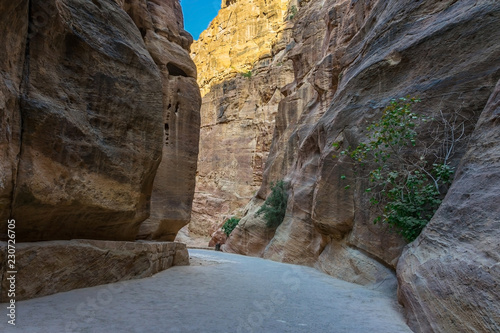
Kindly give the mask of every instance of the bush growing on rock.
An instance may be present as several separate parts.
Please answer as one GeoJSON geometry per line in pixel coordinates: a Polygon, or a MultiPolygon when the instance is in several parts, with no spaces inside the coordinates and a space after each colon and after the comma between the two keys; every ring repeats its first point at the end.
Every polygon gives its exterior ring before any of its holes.
{"type": "Polygon", "coordinates": [[[242,76],[246,78],[251,79],[252,77],[252,72],[250,69],[249,71],[241,73],[242,76]]]}
{"type": "Polygon", "coordinates": [[[241,219],[234,217],[232,217],[226,221],[222,227],[223,232],[229,237],[229,236],[234,229],[235,229],[238,224],[240,220],[241,219]]]}
{"type": "Polygon", "coordinates": [[[255,215],[258,216],[264,213],[264,219],[266,222],[266,226],[270,228],[277,228],[282,222],[284,218],[286,210],[287,205],[288,195],[286,190],[287,184],[282,180],[275,183],[271,183],[271,188],[272,192],[267,198],[263,206],[259,209],[255,215]]]}
{"type": "MultiPolygon", "coordinates": [[[[369,142],[359,144],[355,149],[347,148],[339,153],[348,157],[353,161],[355,173],[362,172],[366,166],[369,170],[368,177],[370,187],[364,191],[370,194],[370,203],[380,211],[373,223],[386,222],[409,242],[413,241],[420,233],[432,217],[438,208],[452,180],[454,171],[450,164],[450,159],[457,142],[463,135],[463,129],[461,135],[457,135],[457,129],[463,128],[463,123],[459,125],[446,120],[442,114],[442,126],[435,127],[443,129],[427,144],[418,141],[418,136],[423,123],[435,120],[412,112],[412,107],[421,100],[409,97],[392,100],[383,112],[381,119],[367,126],[369,142]]],[[[340,148],[341,143],[334,143],[335,148],[340,148]]],[[[344,187],[349,190],[350,185],[344,187]]],[[[346,176],[340,178],[345,180],[346,176]]]]}

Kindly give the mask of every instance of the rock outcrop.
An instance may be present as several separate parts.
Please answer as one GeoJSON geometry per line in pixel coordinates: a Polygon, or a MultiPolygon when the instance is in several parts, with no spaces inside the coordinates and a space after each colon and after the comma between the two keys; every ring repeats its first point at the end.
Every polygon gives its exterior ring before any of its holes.
{"type": "Polygon", "coordinates": [[[140,225],[150,214],[151,194],[153,190],[153,220],[157,222],[157,229],[167,229],[167,233],[173,234],[189,221],[198,148],[200,98],[196,80],[196,69],[189,57],[189,46],[193,39],[182,28],[182,13],[178,1],[94,1],[71,0],[23,1],[12,2],[1,1],[2,51],[0,74],[2,82],[0,89],[1,131],[0,227],[3,234],[9,215],[17,220],[18,241],[31,241],[81,238],[115,240],[135,240],[140,225]]]}
{"type": "Polygon", "coordinates": [[[173,241],[181,228],[190,222],[198,155],[201,99],[199,87],[196,81],[197,69],[189,54],[192,38],[183,28],[183,14],[178,0],[161,1],[142,0],[130,3],[126,1],[122,6],[132,18],[144,37],[145,45],[160,71],[163,85],[162,91],[163,107],[162,127],[163,131],[163,145],[161,162],[156,173],[151,200],[151,215],[140,227],[138,239],[173,241]]]}
{"type": "Polygon", "coordinates": [[[405,307],[410,325],[415,332],[495,332],[500,330],[500,197],[499,193],[500,183],[500,80],[482,114],[470,141],[469,148],[462,161],[456,177],[447,197],[420,237],[405,250],[398,264],[399,298],[405,307]]]}
{"type": "MultiPolygon", "coordinates": [[[[293,22],[292,44],[285,51],[283,61],[293,61],[294,82],[281,88],[282,98],[279,104],[274,135],[260,190],[245,209],[246,213],[224,247],[228,251],[259,256],[280,261],[314,266],[334,276],[358,283],[395,285],[395,269],[405,244],[399,236],[389,231],[386,226],[372,223],[374,216],[367,198],[362,194],[367,184],[358,182],[356,191],[345,191],[340,175],[352,175],[353,170],[347,160],[331,158],[337,152],[332,143],[341,142],[346,147],[354,147],[365,138],[365,127],[378,116],[390,99],[410,95],[423,99],[415,111],[434,116],[442,111],[445,116],[458,115],[464,122],[466,138],[470,135],[500,76],[500,48],[494,37],[500,27],[500,4],[495,2],[445,1],[330,1],[302,3],[293,22]],[[266,229],[264,221],[253,215],[269,193],[270,182],[283,179],[290,184],[288,206],[284,222],[275,230],[266,229]]],[[[456,167],[466,150],[466,139],[457,145],[452,164],[456,167]]],[[[406,286],[408,302],[418,296],[411,296],[418,287],[406,286]]],[[[459,228],[456,232],[457,238],[468,234],[467,229],[459,228]]],[[[468,321],[465,316],[455,318],[457,326],[468,321]]],[[[495,247],[492,240],[488,252],[495,247]]],[[[426,260],[419,257],[408,261],[426,260]]],[[[471,265],[474,271],[481,265],[471,265]]],[[[441,298],[435,302],[447,302],[441,298]]]]}
{"type": "MultiPolygon", "coordinates": [[[[200,93],[196,80],[196,68],[189,55],[192,38],[183,28],[182,11],[178,0],[28,0],[12,1],[0,0],[1,50],[0,71],[0,239],[6,239],[7,219],[15,219],[17,286],[16,299],[24,299],[72,289],[150,275],[176,264],[188,264],[187,248],[181,244],[132,242],[137,239],[174,240],[176,232],[190,220],[198,153],[200,93]],[[88,241],[62,241],[72,239],[88,239],[88,241]]],[[[6,260],[1,260],[0,271],[6,272],[6,260]]],[[[0,292],[3,301],[7,296],[0,292]]],[[[5,256],[3,243],[1,253],[5,256]]]]}
{"type": "Polygon", "coordinates": [[[235,214],[246,205],[261,185],[263,168],[271,144],[278,105],[283,97],[279,89],[293,81],[292,61],[284,61],[283,57],[287,45],[282,41],[291,35],[291,25],[283,24],[289,9],[289,0],[269,1],[236,1],[229,3],[223,0],[222,8],[207,30],[201,34],[200,39],[193,44],[192,54],[199,71],[198,81],[203,95],[200,151],[196,190],[193,206],[193,215],[189,227],[190,232],[202,235],[210,235],[218,229],[225,219],[235,214]]]}
{"type": "Polygon", "coordinates": [[[11,204],[15,179],[17,175],[18,157],[20,150],[21,116],[19,110],[19,95],[25,54],[28,29],[28,1],[1,1],[0,6],[0,27],[3,32],[0,36],[0,44],[2,48],[0,59],[0,171],[0,235],[5,233],[7,221],[10,215],[11,204]]]}
{"type": "MultiPolygon", "coordinates": [[[[20,244],[17,248],[16,275],[16,297],[17,301],[54,294],[80,288],[84,288],[121,281],[148,277],[174,266],[189,265],[189,257],[185,244],[169,242],[130,242],[79,240],[71,241],[56,241],[29,243],[20,244]]],[[[0,271],[1,282],[0,289],[0,302],[9,302],[9,297],[5,291],[9,289],[9,284],[7,270],[4,266],[0,271]]],[[[0,243],[0,253],[6,253],[6,243],[0,243]]]]}

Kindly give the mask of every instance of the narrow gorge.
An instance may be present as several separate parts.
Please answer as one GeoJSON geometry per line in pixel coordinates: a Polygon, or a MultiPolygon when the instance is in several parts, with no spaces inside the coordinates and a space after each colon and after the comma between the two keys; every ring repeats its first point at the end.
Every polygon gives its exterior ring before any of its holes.
{"type": "MultiPolygon", "coordinates": [[[[190,235],[214,236],[210,245],[225,243],[223,251],[314,267],[334,277],[368,286],[381,285],[398,292],[399,302],[404,305],[411,328],[417,332],[489,332],[500,330],[499,255],[499,212],[498,151],[498,94],[496,86],[500,77],[500,3],[492,1],[326,1],[235,1],[224,6],[208,28],[193,45],[192,56],[201,74],[198,79],[202,92],[200,157],[192,219],[188,227],[190,235]],[[366,181],[357,182],[354,190],[345,190],[344,174],[353,177],[352,163],[346,158],[333,158],[340,153],[336,145],[355,147],[366,138],[366,127],[379,116],[391,99],[416,95],[423,101],[416,106],[417,111],[427,116],[460,119],[460,135],[449,164],[456,169],[456,177],[441,207],[419,238],[410,244],[383,224],[372,224],[376,215],[363,191],[369,187],[366,181]],[[289,184],[285,219],[277,229],[267,227],[263,217],[255,215],[270,193],[271,184],[281,180],[289,184]],[[220,228],[232,215],[242,219],[227,240],[220,228]],[[456,294],[451,290],[462,284],[456,294]]],[[[435,138],[428,134],[423,143],[430,145],[435,138]]],[[[421,132],[433,133],[435,122],[421,132]]]]}
{"type": "MultiPolygon", "coordinates": [[[[36,319],[24,329],[69,332],[98,330],[192,332],[207,330],[263,332],[354,332],[369,327],[390,332],[500,332],[500,1],[489,0],[223,0],[217,15],[196,41],[185,29],[183,8],[188,0],[0,0],[0,209],[0,301],[3,309],[17,300],[23,320],[36,319]],[[417,166],[434,164],[444,152],[449,184],[431,184],[439,199],[419,203],[421,207],[437,206],[416,239],[402,236],[400,228],[387,223],[388,210],[370,196],[377,175],[360,156],[369,154],[369,142],[392,105],[411,119],[410,130],[399,141],[410,140],[412,145],[400,149],[401,159],[382,158],[388,167],[408,162],[420,173],[433,173],[417,166]],[[264,213],[279,183],[283,187],[282,218],[273,226],[264,213]],[[84,297],[105,304],[86,317],[79,314],[84,297]],[[60,328],[60,306],[74,311],[68,315],[76,329],[60,328]],[[102,291],[110,292],[109,304],[99,299],[102,291]],[[131,289],[112,291],[119,281],[132,280],[120,285],[131,289]],[[224,226],[229,219],[238,222],[233,231],[224,226]],[[406,109],[396,102],[417,100],[406,109]],[[341,328],[333,318],[342,313],[341,328]],[[44,325],[45,312],[53,321],[44,325]],[[144,326],[128,323],[139,318],[144,326]]],[[[389,147],[388,141],[379,141],[376,146],[389,147]]],[[[397,117],[398,129],[407,126],[397,117]]],[[[383,190],[395,188],[390,181],[383,190]]]]}

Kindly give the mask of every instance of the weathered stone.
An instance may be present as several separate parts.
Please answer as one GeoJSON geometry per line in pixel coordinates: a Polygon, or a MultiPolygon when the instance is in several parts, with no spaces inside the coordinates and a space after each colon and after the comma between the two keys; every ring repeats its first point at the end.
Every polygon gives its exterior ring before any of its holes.
{"type": "Polygon", "coordinates": [[[210,241],[210,237],[206,236],[207,237],[193,237],[190,232],[188,227],[190,226],[188,225],[179,230],[179,231],[176,237],[175,241],[178,242],[186,244],[189,248],[207,248],[207,245],[210,241]]]}
{"type": "Polygon", "coordinates": [[[288,7],[288,1],[279,1],[237,1],[228,5],[223,2],[221,11],[208,28],[193,45],[193,57],[199,72],[198,79],[203,95],[203,101],[201,109],[202,125],[196,191],[193,206],[193,214],[189,227],[191,233],[207,236],[212,235],[226,219],[239,214],[261,185],[263,168],[270,148],[274,127],[274,121],[279,103],[283,97],[280,88],[293,80],[292,62],[283,60],[286,44],[279,41],[290,37],[291,30],[283,24],[288,7]]]}
{"type": "MultiPolygon", "coordinates": [[[[178,0],[87,1],[81,0],[32,0],[0,3],[0,18],[2,54],[0,58],[0,219],[0,238],[5,240],[6,222],[12,216],[16,221],[16,301],[79,288],[149,276],[172,266],[190,264],[186,245],[176,243],[114,242],[110,240],[135,240],[141,223],[149,216],[151,204],[153,226],[149,238],[173,239],[178,229],[189,221],[193,194],[198,150],[200,93],[196,81],[196,67],[188,55],[192,37],[184,31],[181,7],[178,0]],[[74,238],[104,239],[108,241],[89,240],[55,241],[74,238]],[[45,240],[51,242],[21,243],[45,240]]],[[[0,242],[0,301],[6,301],[7,246],[0,242]]]]}
{"type": "Polygon", "coordinates": [[[494,332],[500,330],[500,192],[500,80],[480,118],[469,144],[469,148],[461,163],[454,182],[441,206],[420,237],[405,250],[398,264],[399,299],[404,304],[410,326],[416,332],[494,332]]]}
{"type": "Polygon", "coordinates": [[[245,208],[245,216],[240,221],[237,226],[230,235],[225,244],[220,248],[225,252],[230,252],[253,256],[262,256],[263,253],[267,245],[274,235],[274,230],[265,227],[265,223],[261,216],[255,218],[255,214],[261,206],[263,202],[257,198],[254,198],[245,208]]]}
{"type": "Polygon", "coordinates": [[[394,271],[385,264],[371,258],[370,256],[355,248],[346,246],[332,241],[325,248],[319,257],[315,267],[320,270],[343,280],[362,285],[371,287],[377,290],[386,292],[393,295],[397,287],[397,280],[394,271]]]}
{"type": "Polygon", "coordinates": [[[253,68],[256,61],[271,58],[273,45],[280,39],[284,27],[283,23],[288,11],[290,0],[275,0],[271,1],[259,0],[246,1],[236,0],[227,5],[224,0],[220,11],[208,28],[200,36],[199,40],[192,45],[192,55],[198,69],[199,75],[198,80],[203,96],[210,90],[211,86],[225,81],[228,77],[247,72],[253,68]]]}
{"type": "Polygon", "coordinates": [[[126,13],[115,4],[107,1],[53,0],[30,2],[33,27],[26,49],[25,73],[22,84],[21,101],[22,130],[20,159],[11,214],[17,221],[18,241],[82,238],[133,240],[140,224],[149,214],[149,198],[161,151],[162,121],[161,77],[158,69],[146,49],[138,29],[126,13]],[[51,17],[41,25],[35,24],[42,12],[51,17]]]}
{"type": "Polygon", "coordinates": [[[211,239],[208,245],[210,247],[214,247],[224,245],[227,239],[227,237],[223,230],[221,229],[220,229],[216,231],[211,235],[211,239]]]}
{"type": "MultiPolygon", "coordinates": [[[[16,301],[23,300],[81,288],[133,279],[149,277],[172,266],[189,265],[189,257],[186,246],[180,243],[95,241],[91,240],[74,240],[70,241],[55,241],[31,243],[16,243],[16,301]]],[[[10,299],[7,294],[8,287],[6,278],[2,278],[0,293],[0,302],[6,302],[10,299]]],[[[6,251],[6,243],[0,241],[0,260],[6,251]]],[[[3,266],[0,276],[5,277],[8,270],[3,266]]]]}
{"type": "Polygon", "coordinates": [[[195,187],[196,170],[198,154],[201,98],[199,88],[196,82],[196,67],[189,55],[189,47],[193,39],[183,30],[183,20],[178,1],[173,0],[162,2],[143,0],[139,9],[132,7],[125,7],[140,29],[144,36],[146,47],[160,70],[163,84],[163,141],[162,159],[155,178],[151,200],[151,216],[142,223],[137,238],[170,241],[174,240],[178,231],[190,221],[192,204],[195,187]]]}
{"type": "Polygon", "coordinates": [[[196,81],[196,67],[188,55],[192,37],[183,30],[183,18],[179,1],[136,0],[132,1],[35,0],[0,4],[4,34],[0,40],[6,51],[0,63],[1,154],[0,203],[2,209],[0,226],[3,231],[8,217],[17,219],[18,241],[31,241],[79,238],[121,240],[132,240],[136,238],[141,223],[149,217],[151,207],[150,232],[141,238],[173,240],[177,231],[190,220],[198,150],[200,93],[196,81]]]}
{"type": "MultiPolygon", "coordinates": [[[[395,269],[405,243],[397,234],[389,232],[386,226],[372,223],[376,213],[369,208],[368,197],[362,194],[368,185],[363,180],[355,183],[352,190],[345,191],[340,175],[354,178],[350,160],[331,157],[340,154],[331,143],[342,142],[345,147],[354,147],[366,137],[365,128],[380,112],[390,99],[410,95],[418,95],[423,101],[414,110],[429,115],[438,115],[440,110],[446,115],[458,115],[465,120],[465,137],[469,136],[500,75],[498,64],[500,45],[491,41],[500,27],[500,4],[489,2],[473,4],[466,1],[332,1],[303,3],[294,19],[293,40],[286,49],[284,61],[293,61],[295,81],[281,89],[284,96],[279,105],[274,136],[264,172],[262,186],[255,197],[261,204],[269,193],[271,182],[282,179],[290,183],[288,207],[284,221],[267,243],[264,221],[248,212],[226,243],[225,250],[283,261],[313,265],[343,279],[367,283],[393,279],[394,273],[388,267],[395,269]],[[340,262],[356,262],[355,268],[344,270],[333,268],[340,262]]],[[[456,167],[465,151],[466,139],[458,145],[451,163],[456,167]]]]}
{"type": "Polygon", "coordinates": [[[21,127],[21,121],[19,101],[19,94],[25,60],[26,44],[28,33],[28,0],[22,1],[0,1],[0,8],[0,43],[1,47],[0,64],[0,239],[5,237],[7,220],[10,216],[12,199],[19,160],[21,127]]]}
{"type": "Polygon", "coordinates": [[[198,86],[194,78],[178,76],[170,77],[167,82],[168,73],[164,73],[165,91],[164,95],[166,108],[164,122],[164,140],[163,157],[157,172],[153,188],[150,218],[143,222],[139,231],[138,239],[149,239],[169,241],[173,241],[181,228],[188,224],[191,218],[191,210],[195,188],[196,169],[198,154],[199,132],[199,108],[201,100],[198,86]]]}

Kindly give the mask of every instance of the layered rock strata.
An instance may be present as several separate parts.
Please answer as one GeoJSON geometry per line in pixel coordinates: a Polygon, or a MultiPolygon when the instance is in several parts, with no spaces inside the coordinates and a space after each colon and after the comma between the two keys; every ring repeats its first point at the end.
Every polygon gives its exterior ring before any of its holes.
{"type": "MultiPolygon", "coordinates": [[[[331,158],[339,153],[332,144],[339,141],[346,147],[354,147],[366,137],[365,129],[380,113],[391,99],[408,95],[418,96],[423,100],[414,110],[432,116],[442,113],[447,117],[459,117],[464,126],[464,137],[469,137],[500,76],[500,48],[494,37],[500,26],[500,4],[492,2],[448,1],[332,1],[302,2],[294,21],[292,47],[286,49],[284,60],[293,62],[294,81],[280,90],[285,97],[280,101],[270,153],[266,163],[261,188],[246,208],[246,213],[225,246],[225,250],[245,254],[256,255],[275,260],[314,266],[336,277],[363,284],[395,286],[395,269],[406,242],[382,225],[372,223],[374,215],[367,197],[361,194],[368,185],[360,181],[355,184],[356,191],[346,191],[341,175],[354,178],[349,160],[331,158]],[[285,221],[275,230],[266,228],[263,219],[254,215],[270,191],[270,183],[281,179],[289,182],[289,197],[285,221]]],[[[467,140],[462,140],[457,147],[451,164],[456,167],[465,152],[467,140]]],[[[463,313],[455,318],[457,327],[468,320],[463,313]]],[[[467,235],[468,230],[457,226],[456,235],[467,235]]],[[[490,241],[484,252],[493,251],[496,245],[490,241]]],[[[440,297],[435,302],[445,302],[443,306],[455,306],[440,297]]],[[[479,287],[471,297],[488,298],[478,292],[479,287]]],[[[407,287],[408,294],[416,294],[414,287],[407,287]]],[[[424,321],[429,320],[420,312],[417,316],[424,321]]],[[[422,140],[430,140],[431,136],[423,135],[422,140]]],[[[479,309],[469,312],[479,316],[479,309]]],[[[410,259],[412,263],[422,259],[410,259]]]]}
{"type": "MultiPolygon", "coordinates": [[[[70,241],[55,241],[31,243],[24,243],[17,246],[16,275],[16,301],[54,294],[80,288],[84,288],[121,281],[148,277],[173,266],[189,265],[189,256],[185,244],[169,242],[127,242],[83,240],[74,240],[70,241]]],[[[9,289],[8,270],[4,265],[0,272],[1,281],[0,290],[0,302],[6,302],[10,300],[7,293],[9,289]]],[[[0,243],[0,253],[6,253],[6,243],[0,243]]]]}
{"type": "Polygon", "coordinates": [[[149,228],[150,238],[173,239],[177,230],[189,221],[198,148],[200,96],[196,81],[196,69],[189,57],[189,48],[192,38],[183,30],[182,13],[178,1],[93,1],[73,0],[23,1],[14,2],[1,1],[0,5],[3,49],[0,72],[2,83],[0,87],[1,131],[0,227],[3,235],[9,215],[17,220],[18,241],[30,241],[80,238],[118,240],[135,240],[140,225],[150,214],[151,194],[153,198],[152,219],[154,226],[149,228]]]}
{"type": "Polygon", "coordinates": [[[201,111],[201,135],[199,161],[196,190],[193,207],[193,215],[189,227],[191,233],[203,235],[211,235],[225,219],[233,215],[242,214],[241,210],[259,188],[262,181],[263,166],[270,148],[274,127],[274,122],[279,102],[284,98],[279,88],[293,81],[292,62],[282,59],[287,45],[284,40],[290,37],[291,25],[284,24],[289,8],[289,0],[275,1],[236,1],[229,3],[223,0],[222,8],[207,30],[201,34],[200,39],[193,44],[192,55],[199,72],[198,80],[203,96],[201,111]]]}

